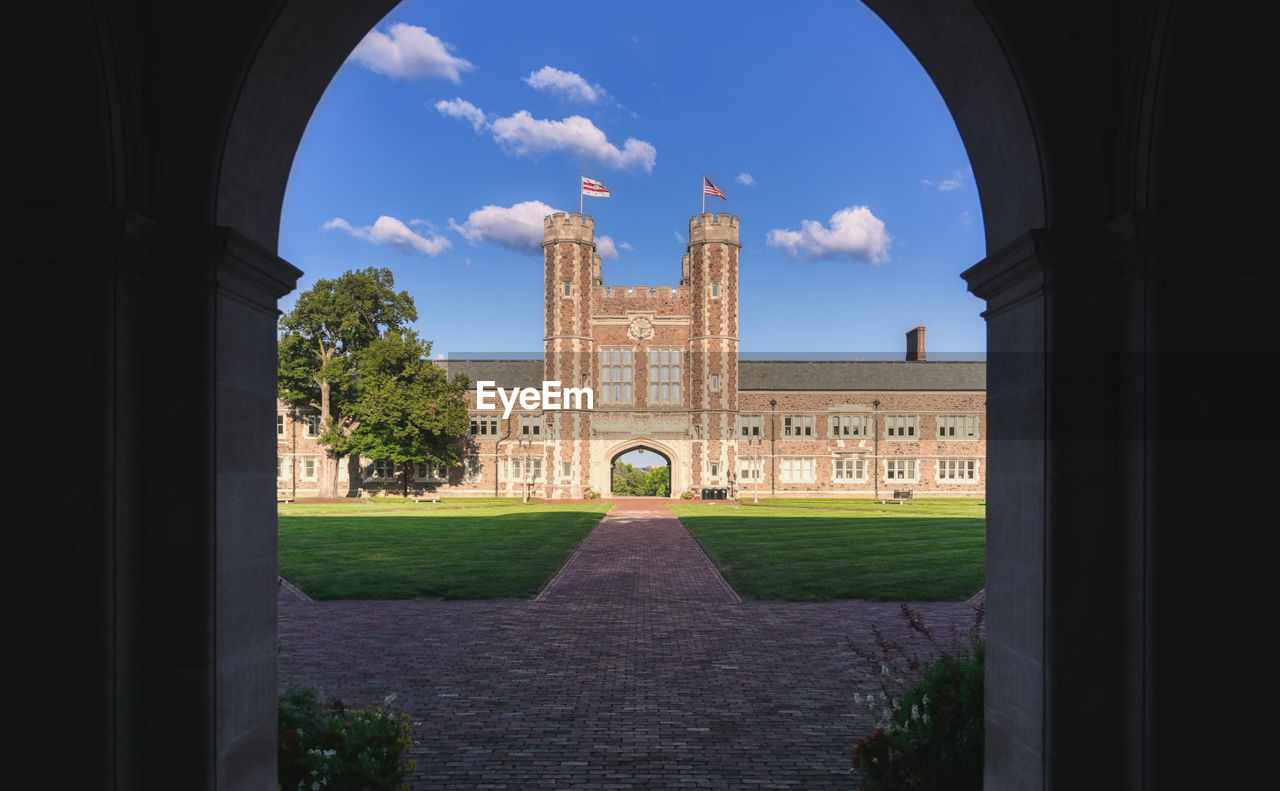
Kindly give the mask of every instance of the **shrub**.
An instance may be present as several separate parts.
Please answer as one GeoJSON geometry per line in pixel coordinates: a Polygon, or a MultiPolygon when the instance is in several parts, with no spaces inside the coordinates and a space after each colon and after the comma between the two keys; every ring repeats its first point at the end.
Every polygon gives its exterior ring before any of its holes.
{"type": "MultiPolygon", "coordinates": [[[[291,689],[280,697],[278,712],[278,781],[281,789],[311,791],[322,789],[360,789],[364,791],[397,791],[402,788],[405,775],[416,768],[416,762],[405,757],[412,735],[407,713],[398,717],[378,706],[349,710],[336,698],[325,702],[317,689],[307,687],[291,689]]],[[[389,706],[395,696],[384,699],[383,706],[389,706]]]]}
{"type": "Polygon", "coordinates": [[[589,500],[594,500],[600,498],[600,493],[597,492],[591,489],[589,489],[584,492],[584,499],[589,500]]]}
{"type": "Polygon", "coordinates": [[[680,496],[682,500],[690,500],[694,499],[695,495],[692,490],[685,490],[680,496]]]}
{"type": "MultiPolygon", "coordinates": [[[[936,661],[924,663],[873,628],[877,652],[867,652],[854,645],[857,654],[878,669],[879,692],[863,696],[855,692],[855,702],[866,706],[876,720],[877,729],[853,748],[854,766],[865,773],[861,788],[867,791],[974,791],[982,788],[983,737],[983,692],[985,649],[980,636],[984,610],[979,606],[967,642],[956,637],[936,661]]],[[[918,614],[904,604],[901,611],[909,626],[937,647],[937,642],[918,614]]]]}

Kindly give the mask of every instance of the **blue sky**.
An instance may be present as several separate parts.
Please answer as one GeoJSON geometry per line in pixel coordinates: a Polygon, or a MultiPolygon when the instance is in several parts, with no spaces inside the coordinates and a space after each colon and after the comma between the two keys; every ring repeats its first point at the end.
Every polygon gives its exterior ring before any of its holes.
{"type": "Polygon", "coordinates": [[[613,192],[609,199],[586,198],[586,210],[612,244],[603,246],[605,283],[612,285],[675,285],[691,217],[700,210],[703,172],[729,199],[707,198],[707,210],[739,214],[742,228],[740,331],[743,353],[901,354],[906,330],[924,323],[929,352],[976,353],[986,349],[982,302],[967,293],[958,273],[985,256],[981,210],[964,148],[946,107],[925,72],[895,35],[861,4],[834,0],[697,4],[659,2],[547,6],[528,3],[407,0],[375,27],[335,76],[312,118],[295,158],[282,215],[280,254],[306,272],[299,289],[349,269],[387,266],[419,305],[418,330],[440,354],[541,352],[542,328],[541,209],[578,211],[578,174],[602,180],[613,192]]]}

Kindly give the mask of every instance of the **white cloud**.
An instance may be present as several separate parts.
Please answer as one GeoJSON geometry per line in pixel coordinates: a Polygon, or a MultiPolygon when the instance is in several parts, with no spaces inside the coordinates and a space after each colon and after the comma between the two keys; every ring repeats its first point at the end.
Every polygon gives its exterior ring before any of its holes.
{"type": "Polygon", "coordinates": [[[511,116],[495,119],[490,125],[495,141],[516,155],[535,154],[551,151],[562,150],[590,158],[608,166],[620,169],[636,168],[651,172],[656,162],[656,148],[650,143],[629,137],[621,149],[609,142],[605,134],[588,119],[581,116],[571,116],[560,121],[533,118],[528,111],[521,110],[511,116]]]}
{"type": "Polygon", "coordinates": [[[972,221],[971,213],[968,211],[964,211],[958,216],[962,224],[967,227],[971,225],[972,221]]]}
{"type": "Polygon", "coordinates": [[[384,215],[379,217],[372,226],[355,227],[343,218],[332,218],[321,227],[325,230],[339,229],[354,237],[379,245],[386,246],[406,254],[434,257],[453,245],[448,239],[432,232],[426,237],[420,235],[396,218],[384,215]]]}
{"type": "Polygon", "coordinates": [[[589,84],[584,78],[574,72],[560,70],[548,65],[524,78],[524,82],[537,91],[553,95],[566,100],[590,103],[598,103],[606,98],[607,94],[601,86],[589,84]]]}
{"type": "Polygon", "coordinates": [[[398,23],[391,26],[389,35],[376,30],[369,31],[349,56],[374,72],[396,77],[434,77],[446,79],[456,84],[461,80],[461,73],[474,69],[473,64],[464,59],[453,56],[449,51],[452,47],[429,33],[422,27],[398,23]]]}
{"type": "Polygon", "coordinates": [[[631,251],[633,248],[631,244],[627,242],[623,242],[618,244],[618,248],[626,250],[631,251]]]}
{"type": "Polygon", "coordinates": [[[754,178],[748,172],[743,172],[738,175],[735,180],[740,184],[748,186],[754,186],[755,184],[754,178]]]}
{"type": "MultiPolygon", "coordinates": [[[[602,259],[615,259],[619,257],[618,246],[610,236],[604,234],[596,236],[597,251],[602,259]]],[[[624,243],[622,247],[629,249],[629,246],[624,243]]]]}
{"type": "MultiPolygon", "coordinates": [[[[944,179],[936,183],[936,187],[939,191],[946,192],[954,191],[961,188],[964,184],[971,172],[955,170],[951,178],[944,179]]],[[[929,179],[920,179],[925,189],[929,189],[935,187],[935,182],[929,179]]]]}
{"type": "Polygon", "coordinates": [[[888,260],[888,248],[892,238],[885,232],[884,222],[874,216],[867,206],[851,206],[835,212],[830,219],[830,228],[824,228],[821,223],[813,220],[802,220],[800,231],[776,229],[769,231],[766,242],[771,246],[786,249],[792,258],[802,255],[806,260],[848,258],[872,264],[879,264],[888,260]]]}
{"type": "Polygon", "coordinates": [[[488,205],[471,213],[464,223],[459,224],[453,218],[449,218],[449,226],[472,243],[489,241],[519,252],[531,254],[539,254],[544,236],[544,217],[557,211],[541,201],[526,201],[507,207],[488,205]]]}
{"type": "Polygon", "coordinates": [[[454,100],[437,102],[435,108],[444,115],[470,121],[477,132],[486,128],[492,132],[495,141],[514,155],[530,155],[561,150],[596,160],[604,165],[620,169],[639,168],[651,173],[656,161],[656,148],[650,143],[633,138],[627,139],[621,149],[609,142],[605,134],[588,119],[581,116],[571,116],[560,121],[533,118],[527,110],[521,110],[510,116],[488,120],[488,116],[479,108],[463,99],[458,98],[454,100]]]}
{"type": "Polygon", "coordinates": [[[486,114],[473,104],[460,98],[456,98],[452,100],[441,100],[434,105],[439,112],[446,116],[469,121],[478,133],[486,124],[486,114]]]}
{"type": "Polygon", "coordinates": [[[687,240],[685,236],[678,231],[672,230],[676,240],[682,245],[687,244],[687,240]]]}

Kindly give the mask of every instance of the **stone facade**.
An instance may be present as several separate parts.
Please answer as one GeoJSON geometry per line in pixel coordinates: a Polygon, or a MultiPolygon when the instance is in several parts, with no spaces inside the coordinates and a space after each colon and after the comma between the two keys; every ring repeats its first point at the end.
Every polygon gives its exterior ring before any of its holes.
{"type": "MultiPolygon", "coordinates": [[[[688,490],[726,489],[731,496],[887,496],[908,489],[916,496],[983,496],[985,492],[985,362],[930,362],[925,359],[923,326],[907,332],[907,361],[823,362],[740,361],[738,357],[739,218],[731,215],[702,214],[691,218],[688,248],[677,286],[605,286],[591,216],[557,213],[544,219],[544,355],[542,360],[453,360],[446,363],[451,375],[467,374],[473,426],[465,442],[465,462],[453,469],[415,468],[405,483],[402,472],[372,460],[352,460],[339,471],[339,491],[367,494],[529,495],[552,498],[581,498],[589,491],[610,494],[612,462],[621,454],[640,448],[660,454],[670,463],[673,498],[688,490]],[[476,381],[494,381],[498,387],[540,387],[544,379],[593,390],[592,408],[513,412],[504,421],[500,401],[496,412],[476,409],[476,381]]],[[[314,496],[321,454],[314,415],[292,413],[281,404],[277,421],[279,494],[283,497],[314,496]]]]}

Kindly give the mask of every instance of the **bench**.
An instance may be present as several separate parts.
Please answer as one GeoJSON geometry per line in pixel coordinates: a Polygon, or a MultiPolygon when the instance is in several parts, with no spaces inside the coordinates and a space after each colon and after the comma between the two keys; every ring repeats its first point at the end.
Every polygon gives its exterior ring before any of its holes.
{"type": "Polygon", "coordinates": [[[420,503],[440,503],[441,499],[438,497],[422,496],[412,498],[411,502],[415,504],[420,503]]]}
{"type": "Polygon", "coordinates": [[[901,505],[907,500],[912,499],[914,493],[910,490],[895,490],[892,497],[877,498],[878,504],[896,504],[901,505]]]}
{"type": "Polygon", "coordinates": [[[294,503],[294,498],[286,496],[278,496],[277,501],[279,503],[294,503]]]}

